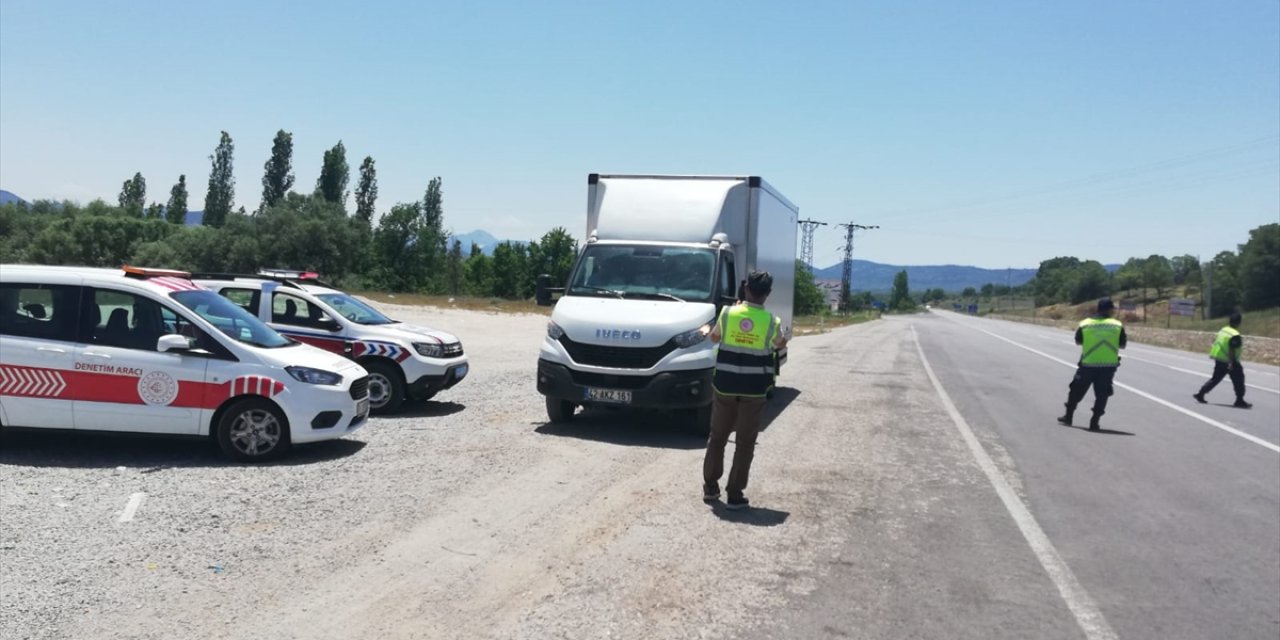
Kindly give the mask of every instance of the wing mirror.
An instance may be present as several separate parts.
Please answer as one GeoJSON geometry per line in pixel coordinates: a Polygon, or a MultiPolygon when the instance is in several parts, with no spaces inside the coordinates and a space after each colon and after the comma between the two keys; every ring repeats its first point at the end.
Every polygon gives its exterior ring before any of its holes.
{"type": "Polygon", "coordinates": [[[188,338],[179,334],[169,334],[159,337],[157,344],[157,351],[162,352],[185,352],[191,350],[191,345],[188,338]]]}

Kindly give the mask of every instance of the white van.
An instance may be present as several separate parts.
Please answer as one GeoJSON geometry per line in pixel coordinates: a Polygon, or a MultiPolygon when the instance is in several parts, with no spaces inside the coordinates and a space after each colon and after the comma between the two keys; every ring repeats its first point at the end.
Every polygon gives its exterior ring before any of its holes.
{"type": "Polygon", "coordinates": [[[121,270],[27,265],[0,265],[0,426],[211,436],[226,455],[240,461],[263,461],[284,453],[290,445],[339,438],[365,425],[369,411],[367,371],[353,362],[286,338],[223,297],[193,283],[185,272],[125,267],[121,270]]]}

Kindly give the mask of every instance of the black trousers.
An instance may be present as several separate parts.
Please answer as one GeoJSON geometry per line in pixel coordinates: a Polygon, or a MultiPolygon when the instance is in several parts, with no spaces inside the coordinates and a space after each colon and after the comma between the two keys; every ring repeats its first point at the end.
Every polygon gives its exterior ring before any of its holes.
{"type": "Polygon", "coordinates": [[[1091,387],[1094,391],[1094,403],[1092,411],[1099,416],[1104,413],[1109,397],[1114,394],[1113,380],[1117,367],[1091,367],[1079,366],[1069,386],[1069,392],[1066,405],[1068,413],[1072,413],[1091,387]]]}
{"type": "Polygon", "coordinates": [[[1203,396],[1213,389],[1225,377],[1229,376],[1233,385],[1237,400],[1243,400],[1245,393],[1245,377],[1242,365],[1229,363],[1216,360],[1212,378],[1201,387],[1199,394],[1203,396]]]}

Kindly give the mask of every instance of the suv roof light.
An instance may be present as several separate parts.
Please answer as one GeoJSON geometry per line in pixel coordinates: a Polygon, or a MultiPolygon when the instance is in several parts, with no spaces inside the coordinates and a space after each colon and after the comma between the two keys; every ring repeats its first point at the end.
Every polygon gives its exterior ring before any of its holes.
{"type": "Polygon", "coordinates": [[[159,277],[170,277],[186,279],[191,279],[191,274],[187,271],[138,267],[125,265],[121,268],[128,277],[146,278],[159,277]]]}
{"type": "Polygon", "coordinates": [[[280,269],[260,269],[257,274],[273,278],[283,278],[303,280],[318,280],[319,276],[317,272],[280,269]]]}

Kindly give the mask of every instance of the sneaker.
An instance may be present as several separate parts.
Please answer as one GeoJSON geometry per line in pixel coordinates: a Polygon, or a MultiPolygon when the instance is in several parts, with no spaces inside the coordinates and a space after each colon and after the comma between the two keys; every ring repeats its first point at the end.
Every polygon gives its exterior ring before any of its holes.
{"type": "Polygon", "coordinates": [[[719,487],[717,483],[704,483],[704,490],[703,501],[711,501],[718,500],[721,495],[719,487]]]}
{"type": "Polygon", "coordinates": [[[726,506],[728,510],[737,510],[744,509],[749,507],[749,500],[744,496],[732,496],[728,498],[726,506]]]}
{"type": "Polygon", "coordinates": [[[1057,422],[1065,426],[1072,426],[1072,417],[1064,415],[1057,418],[1057,422]]]}
{"type": "Polygon", "coordinates": [[[1237,408],[1248,409],[1252,407],[1252,404],[1247,402],[1242,399],[1237,399],[1232,406],[1237,408]]]}
{"type": "Polygon", "coordinates": [[[1099,419],[1095,417],[1090,421],[1088,429],[1091,431],[1100,431],[1100,426],[1099,419]]]}
{"type": "Polygon", "coordinates": [[[1200,404],[1206,404],[1207,402],[1205,396],[1201,393],[1193,394],[1193,398],[1200,404]]]}

